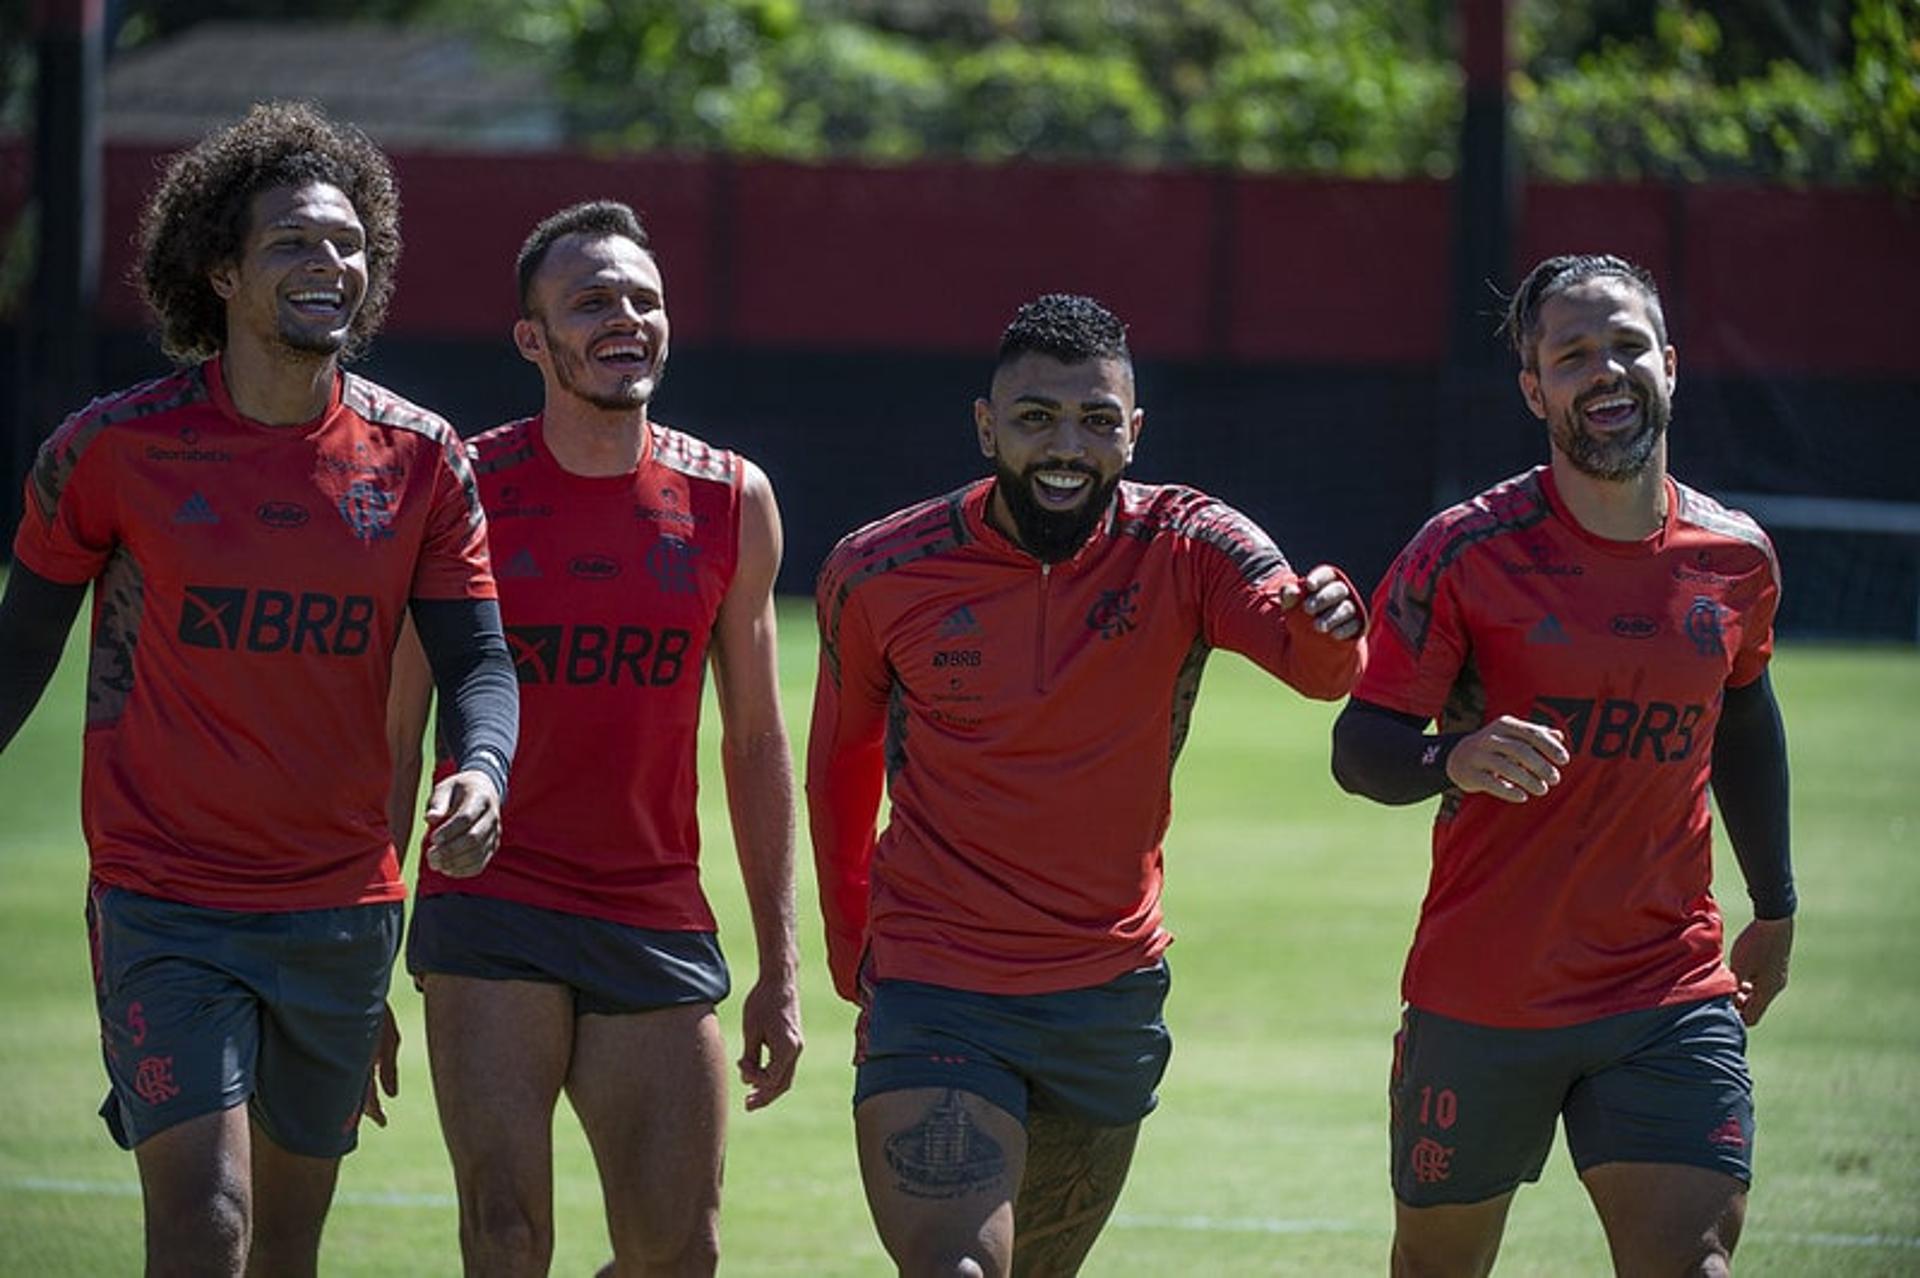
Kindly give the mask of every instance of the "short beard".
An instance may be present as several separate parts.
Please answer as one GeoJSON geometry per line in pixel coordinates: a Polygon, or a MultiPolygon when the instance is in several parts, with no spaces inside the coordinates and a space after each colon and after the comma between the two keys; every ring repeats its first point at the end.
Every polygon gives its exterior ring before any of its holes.
{"type": "Polygon", "coordinates": [[[1671,418],[1671,401],[1631,383],[1624,388],[1638,404],[1641,420],[1638,428],[1627,438],[1609,438],[1592,432],[1585,424],[1581,411],[1584,403],[1619,392],[1616,387],[1578,397],[1553,423],[1550,433],[1555,445],[1577,471],[1594,479],[1619,483],[1642,475],[1652,463],[1658,444],[1665,434],[1671,418]]]}
{"type": "Polygon", "coordinates": [[[1037,465],[1020,474],[996,460],[996,482],[1011,516],[1021,547],[1041,562],[1050,564],[1065,561],[1077,553],[1104,519],[1120,479],[1118,474],[1102,483],[1095,472],[1084,466],[1037,465]],[[1050,511],[1035,501],[1030,488],[1033,476],[1042,469],[1053,470],[1065,469],[1088,475],[1096,484],[1085,502],[1069,511],[1050,511]]]}
{"type": "Polygon", "coordinates": [[[541,321],[543,337],[552,356],[552,364],[556,379],[564,391],[595,407],[610,412],[629,412],[646,407],[659,388],[664,374],[664,366],[657,363],[651,367],[651,388],[644,390],[637,381],[623,380],[620,389],[610,394],[591,392],[584,389],[583,361],[555,342],[550,329],[541,321]]]}

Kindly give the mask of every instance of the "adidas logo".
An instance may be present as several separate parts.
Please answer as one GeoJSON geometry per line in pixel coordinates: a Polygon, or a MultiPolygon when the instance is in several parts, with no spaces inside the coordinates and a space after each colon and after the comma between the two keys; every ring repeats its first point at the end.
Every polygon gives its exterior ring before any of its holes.
{"type": "Polygon", "coordinates": [[[981,627],[967,605],[960,605],[945,614],[940,620],[937,633],[940,639],[945,640],[979,633],[981,627]]]}
{"type": "Polygon", "coordinates": [[[179,507],[172,517],[172,522],[176,524],[187,524],[210,525],[220,523],[220,518],[209,502],[202,494],[195,492],[179,507]]]}
{"type": "Polygon", "coordinates": [[[1708,1142],[1719,1146],[1733,1148],[1744,1148],[1747,1142],[1744,1130],[1737,1115],[1729,1114],[1723,1122],[1708,1135],[1708,1142]]]}
{"type": "Polygon", "coordinates": [[[497,575],[502,578],[540,578],[543,574],[530,548],[523,548],[500,567],[497,575]]]}
{"type": "Polygon", "coordinates": [[[1571,640],[1558,620],[1553,614],[1548,614],[1527,633],[1528,644],[1569,644],[1571,640]]]}

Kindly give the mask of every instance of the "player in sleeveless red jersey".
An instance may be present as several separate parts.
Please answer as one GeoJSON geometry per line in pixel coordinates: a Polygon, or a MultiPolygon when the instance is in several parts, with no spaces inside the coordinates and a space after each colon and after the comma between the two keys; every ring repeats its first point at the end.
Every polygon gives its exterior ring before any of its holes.
{"type": "Polygon", "coordinates": [[[854,1119],[867,1198],[883,1242],[902,1273],[1076,1273],[1116,1201],[1167,1057],[1161,843],[1171,813],[1171,774],[1206,657],[1217,646],[1240,652],[1308,696],[1332,700],[1348,690],[1364,655],[1364,617],[1346,579],[1328,565],[1298,577],[1266,534],[1238,512],[1193,489],[1122,482],[1143,424],[1122,323],[1092,298],[1050,294],[1023,307],[1002,339],[989,396],[975,403],[978,440],[996,475],[888,517],[842,539],[820,573],[817,597],[822,644],[808,764],[810,816],[833,979],[841,994],[862,1004],[854,1119]],[[891,798],[891,820],[875,838],[883,784],[891,798]]]}
{"type": "Polygon", "coordinates": [[[399,246],[396,194],[385,159],[365,137],[301,106],[267,105],[174,159],[143,218],[142,284],[169,353],[190,367],[84,408],[46,440],[31,478],[0,622],[0,747],[9,741],[44,689],[88,585],[95,591],[81,804],[91,866],[89,918],[105,1058],[114,1089],[102,1111],[116,1140],[134,1150],[143,1186],[148,1272],[312,1274],[341,1155],[353,1147],[361,1108],[384,1120],[369,1080],[377,1045],[388,1094],[397,1086],[384,1000],[405,891],[384,815],[389,772],[379,748],[393,643],[411,607],[448,698],[458,767],[434,792],[430,857],[450,874],[474,873],[490,853],[515,734],[516,697],[486,557],[484,521],[462,445],[445,422],[338,366],[370,338],[383,316],[399,246]]]}
{"type": "MultiPolygon", "coordinates": [[[[551,1122],[562,1089],[580,1117],[599,1164],[617,1273],[712,1273],[716,1264],[726,1090],[724,1047],[714,1008],[729,986],[698,868],[696,742],[705,671],[716,677],[728,802],[755,931],[759,973],[741,1011],[749,1110],[786,1092],[801,1048],[793,914],[792,767],[778,698],[772,589],[782,550],[778,509],[768,479],[753,463],[650,420],[649,406],[668,357],[669,329],[661,272],[632,209],[604,200],[562,210],[534,229],[518,260],[522,307],[514,342],[544,377],[544,412],[480,436],[473,447],[508,635],[520,677],[525,714],[500,853],[480,876],[456,880],[423,867],[407,962],[423,988],[436,1097],[461,1199],[461,1246],[470,1273],[545,1273],[552,1246],[551,1122]]],[[[423,665],[402,655],[394,689],[396,827],[416,791],[429,689],[423,665]]]]}
{"type": "Polygon", "coordinates": [[[1434,867],[1402,983],[1407,1015],[1395,1045],[1392,1128],[1396,1274],[1484,1274],[1492,1266],[1514,1189],[1537,1177],[1563,1117],[1574,1162],[1602,1219],[1619,1272],[1725,1274],[1744,1214],[1754,1131],[1744,1035],[1786,983],[1795,905],[1789,853],[1785,737],[1766,671],[1779,590],[1778,564],[1760,528],[1668,475],[1666,435],[1677,365],[1651,275],[1614,256],[1548,258],[1520,285],[1507,314],[1527,406],[1549,426],[1550,462],[1435,516],[1397,559],[1374,599],[1378,625],[1367,669],[1335,728],[1335,774],[1346,788],[1392,804],[1443,795],[1434,826],[1434,867]],[[1709,784],[1717,796],[1756,914],[1722,960],[1722,917],[1711,892],[1709,784]]]}

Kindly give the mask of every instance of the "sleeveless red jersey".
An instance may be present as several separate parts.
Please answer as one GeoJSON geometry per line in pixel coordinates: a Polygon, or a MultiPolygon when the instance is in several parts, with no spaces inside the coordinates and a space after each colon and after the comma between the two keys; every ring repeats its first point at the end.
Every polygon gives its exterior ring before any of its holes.
{"type": "Polygon", "coordinates": [[[696,746],[710,634],[737,563],[743,467],[739,457],[659,424],[651,423],[636,470],[616,477],[584,477],[564,471],[546,448],[539,416],[499,427],[472,441],[508,641],[521,683],[520,737],[505,807],[501,847],[481,875],[454,881],[421,864],[419,891],[424,897],[450,891],[489,896],[653,929],[711,931],[716,925],[699,883],[696,746]]]}
{"type": "Polygon", "coordinates": [[[1564,509],[1549,468],[1541,466],[1434,517],[1400,555],[1375,595],[1379,624],[1356,698],[1437,720],[1444,732],[1471,731],[1503,713],[1560,727],[1572,756],[1555,788],[1522,804],[1450,790],[1442,798],[1433,833],[1433,870],[1402,984],[1406,1002],[1456,1019],[1507,1027],[1553,1026],[1730,993],[1737,983],[1722,959],[1722,920],[1711,891],[1709,771],[1724,688],[1757,680],[1770,657],[1780,578],[1770,542],[1753,521],[1670,479],[1664,525],[1643,542],[1617,542],[1593,536],[1564,509]]]}
{"type": "Polygon", "coordinates": [[[1280,609],[1279,591],[1297,578],[1274,543],[1246,517],[1192,488],[1121,483],[1109,518],[1071,560],[1043,566],[987,522],[990,479],[871,524],[842,540],[823,567],[816,590],[822,649],[810,743],[807,790],[831,967],[838,991],[851,998],[863,950],[875,975],[994,993],[1037,993],[1096,985],[1155,960],[1173,939],[1162,925],[1162,840],[1171,816],[1171,778],[1207,655],[1217,646],[1240,652],[1310,697],[1344,696],[1362,661],[1365,641],[1337,641],[1315,631],[1303,608],[1280,609]],[[884,833],[874,834],[883,772],[892,807],[884,833]]]}
{"type": "Polygon", "coordinates": [[[154,896],[212,908],[271,911],[401,900],[405,891],[384,815],[391,776],[383,728],[393,646],[409,599],[493,598],[483,517],[463,446],[445,421],[354,375],[341,374],[326,412],[308,424],[270,427],[240,416],[225,390],[218,359],[97,401],[67,420],[41,447],[14,546],[18,562],[53,582],[94,584],[82,789],[82,819],[96,879],[154,896]]]}

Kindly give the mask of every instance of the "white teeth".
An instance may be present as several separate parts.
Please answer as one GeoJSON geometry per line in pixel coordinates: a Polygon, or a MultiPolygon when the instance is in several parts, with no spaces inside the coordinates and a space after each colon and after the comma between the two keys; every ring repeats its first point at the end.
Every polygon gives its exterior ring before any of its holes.
{"type": "Polygon", "coordinates": [[[337,292],[321,291],[303,291],[290,294],[288,299],[295,303],[321,303],[331,305],[338,305],[341,300],[341,294],[337,292]]]}
{"type": "Polygon", "coordinates": [[[645,359],[649,355],[645,344],[630,342],[609,343],[596,351],[596,358],[622,358],[626,357],[645,359]]]}
{"type": "Polygon", "coordinates": [[[1060,472],[1040,472],[1036,477],[1039,483],[1047,487],[1063,491],[1073,491],[1082,487],[1089,481],[1085,475],[1060,472]]]}
{"type": "Polygon", "coordinates": [[[1635,404],[1631,396],[1621,395],[1610,397],[1590,403],[1587,407],[1588,411],[1602,411],[1618,407],[1631,407],[1635,404]]]}

